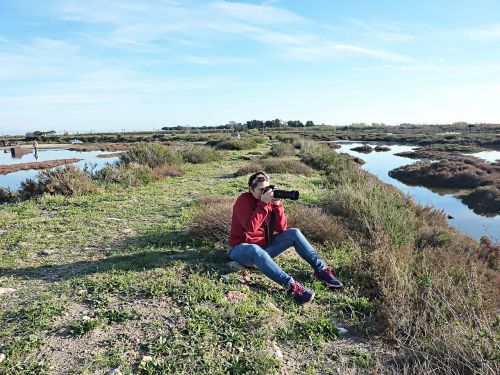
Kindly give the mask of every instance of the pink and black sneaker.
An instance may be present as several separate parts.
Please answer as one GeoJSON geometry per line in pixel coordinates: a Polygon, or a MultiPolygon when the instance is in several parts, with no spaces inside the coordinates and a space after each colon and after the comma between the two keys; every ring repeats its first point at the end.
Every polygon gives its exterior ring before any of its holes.
{"type": "Polygon", "coordinates": [[[344,286],[343,285],[334,275],[331,267],[327,267],[326,269],[319,271],[314,272],[314,277],[322,282],[326,285],[331,288],[341,288],[344,286]]]}
{"type": "Polygon", "coordinates": [[[312,301],[315,295],[315,292],[304,288],[302,285],[296,282],[293,282],[290,287],[290,291],[294,294],[294,296],[297,301],[298,302],[302,304],[304,303],[308,303],[312,301]]]}

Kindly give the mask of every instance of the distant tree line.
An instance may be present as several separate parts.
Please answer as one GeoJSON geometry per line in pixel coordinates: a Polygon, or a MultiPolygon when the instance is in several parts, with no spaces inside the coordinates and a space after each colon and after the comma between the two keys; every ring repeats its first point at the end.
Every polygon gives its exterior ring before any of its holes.
{"type": "MultiPolygon", "coordinates": [[[[286,121],[278,119],[273,120],[268,120],[264,121],[260,120],[251,120],[244,123],[233,121],[223,125],[213,126],[207,126],[202,129],[225,129],[233,131],[243,131],[253,129],[278,128],[282,128],[291,127],[295,128],[304,127],[311,127],[315,125],[313,121],[309,120],[304,123],[299,120],[292,120],[286,121]]],[[[186,126],[166,126],[161,128],[164,130],[181,130],[186,129],[186,126]]],[[[194,130],[202,128],[200,127],[195,127],[187,126],[194,130]]]]}

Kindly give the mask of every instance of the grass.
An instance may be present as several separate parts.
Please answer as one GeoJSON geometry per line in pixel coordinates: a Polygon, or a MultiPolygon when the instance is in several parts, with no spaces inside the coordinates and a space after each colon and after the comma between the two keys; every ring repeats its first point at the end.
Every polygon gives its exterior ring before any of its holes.
{"type": "MultiPolygon", "coordinates": [[[[230,271],[221,238],[206,241],[187,232],[198,214],[205,213],[220,199],[234,198],[245,189],[247,176],[229,178],[245,160],[270,152],[269,144],[258,143],[251,151],[226,151],[221,160],[200,164],[183,164],[184,174],[128,188],[113,184],[94,194],[68,197],[57,195],[0,206],[0,250],[0,285],[17,289],[0,300],[0,351],[8,357],[0,365],[0,374],[105,373],[118,366],[123,374],[200,373],[220,374],[331,373],[337,368],[348,373],[376,373],[379,361],[394,349],[372,333],[381,333],[380,323],[395,323],[386,319],[390,311],[396,316],[398,304],[388,311],[384,301],[396,301],[398,294],[390,288],[399,281],[394,275],[410,276],[405,269],[393,271],[383,280],[375,279],[373,273],[379,266],[379,276],[389,271],[381,260],[391,259],[386,253],[377,263],[366,255],[369,250],[380,250],[384,241],[394,252],[418,239],[421,247],[450,245],[445,232],[418,230],[419,220],[411,205],[369,179],[357,181],[348,161],[332,161],[339,173],[332,181],[329,170],[311,170],[309,176],[275,172],[272,177],[282,189],[301,191],[301,202],[284,202],[289,210],[308,215],[323,206],[326,213],[325,196],[347,192],[345,200],[335,206],[333,221],[326,218],[313,245],[347,286],[341,293],[329,290],[311,276],[311,268],[291,250],[276,259],[280,266],[317,293],[314,303],[304,306],[297,305],[285,291],[254,269],[230,271]],[[336,238],[323,239],[332,227],[338,230],[336,238]],[[339,335],[339,325],[350,330],[347,336],[339,335]],[[346,176],[347,185],[340,185],[339,177],[346,176]],[[375,290],[366,285],[380,285],[379,293],[375,290]],[[367,265],[364,275],[358,268],[367,265]]],[[[440,273],[422,272],[412,285],[420,291],[434,288],[440,273]]],[[[483,337],[473,336],[479,346],[496,338],[485,325],[483,337]]],[[[449,275],[450,280],[463,280],[459,268],[449,275]]],[[[488,297],[476,295],[477,310],[488,297]]],[[[310,154],[306,160],[318,167],[320,163],[310,154]]],[[[203,219],[217,221],[217,211],[203,219]]],[[[426,266],[437,261],[429,255],[426,266]]],[[[410,268],[408,261],[400,266],[410,268]]]]}

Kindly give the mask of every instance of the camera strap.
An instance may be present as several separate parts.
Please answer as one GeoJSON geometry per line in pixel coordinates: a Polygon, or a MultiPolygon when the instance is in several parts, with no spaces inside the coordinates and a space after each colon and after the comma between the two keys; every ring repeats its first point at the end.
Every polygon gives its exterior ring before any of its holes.
{"type": "Polygon", "coordinates": [[[264,221],[264,229],[266,244],[268,244],[273,240],[274,236],[275,222],[275,218],[274,213],[275,212],[271,211],[269,220],[269,224],[266,219],[266,221],[264,221]]]}

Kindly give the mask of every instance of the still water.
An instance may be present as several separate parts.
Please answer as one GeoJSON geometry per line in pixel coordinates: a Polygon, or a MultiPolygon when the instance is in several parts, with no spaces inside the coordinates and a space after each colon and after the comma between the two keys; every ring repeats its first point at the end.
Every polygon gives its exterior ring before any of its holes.
{"type": "MultiPolygon", "coordinates": [[[[449,224],[463,233],[467,234],[478,240],[483,236],[488,236],[493,240],[500,241],[500,214],[493,217],[487,217],[476,214],[457,198],[445,191],[438,192],[422,187],[407,185],[389,176],[388,172],[393,169],[398,167],[416,162],[416,160],[404,157],[395,156],[394,154],[405,151],[411,151],[414,147],[410,146],[396,145],[388,145],[392,149],[387,152],[372,152],[369,154],[365,154],[350,150],[352,148],[360,145],[360,143],[339,143],[342,148],[335,150],[340,153],[346,153],[361,158],[366,162],[361,168],[376,176],[381,180],[394,186],[409,196],[417,203],[424,206],[431,206],[436,209],[442,210],[454,218],[448,220],[449,224]]],[[[500,158],[500,151],[489,151],[473,155],[480,157],[491,162],[500,158]]],[[[375,143],[369,146],[376,147],[375,143]]]]}
{"type": "MultiPolygon", "coordinates": [[[[76,158],[84,160],[72,164],[82,170],[86,165],[91,166],[95,166],[95,170],[102,168],[108,163],[113,163],[118,160],[118,157],[106,158],[98,158],[96,155],[112,153],[103,151],[72,151],[65,149],[38,149],[38,161],[44,161],[76,158]]],[[[26,170],[9,173],[5,175],[0,175],[0,187],[16,190],[20,187],[21,182],[28,178],[36,179],[40,170],[26,170]]],[[[35,155],[31,152],[18,158],[12,157],[9,148],[7,153],[0,149],[0,165],[10,165],[22,163],[36,162],[35,155]]]]}

